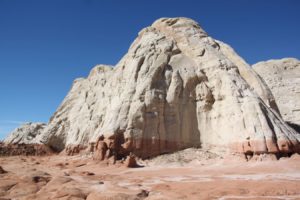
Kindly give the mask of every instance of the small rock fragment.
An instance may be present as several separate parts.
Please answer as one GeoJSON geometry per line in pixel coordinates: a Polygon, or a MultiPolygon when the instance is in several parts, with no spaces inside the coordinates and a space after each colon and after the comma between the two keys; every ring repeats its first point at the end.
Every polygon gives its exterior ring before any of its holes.
{"type": "Polygon", "coordinates": [[[127,157],[124,164],[125,164],[125,166],[129,168],[133,168],[138,167],[138,164],[137,164],[135,156],[132,154],[131,154],[128,156],[127,157]]]}
{"type": "Polygon", "coordinates": [[[3,166],[0,166],[0,174],[3,174],[8,172],[1,167],[3,166]]]}

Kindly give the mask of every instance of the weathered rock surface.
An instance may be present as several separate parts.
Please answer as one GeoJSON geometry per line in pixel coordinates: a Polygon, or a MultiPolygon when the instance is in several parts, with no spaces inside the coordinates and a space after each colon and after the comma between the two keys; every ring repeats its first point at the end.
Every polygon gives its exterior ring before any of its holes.
{"type": "Polygon", "coordinates": [[[66,146],[63,153],[67,155],[72,156],[78,154],[82,151],[86,149],[86,146],[79,144],[71,144],[67,146],[66,146]]]}
{"type": "Polygon", "coordinates": [[[271,60],[263,62],[260,62],[252,66],[255,71],[262,77],[271,90],[275,98],[279,108],[281,114],[283,119],[288,122],[299,126],[300,128],[300,61],[296,59],[292,58],[284,58],[286,59],[275,60],[271,60]]]}
{"type": "Polygon", "coordinates": [[[26,123],[15,129],[4,141],[5,143],[10,144],[28,144],[33,142],[34,143],[37,136],[41,134],[46,125],[47,124],[41,123],[26,123]]]}
{"type": "Polygon", "coordinates": [[[76,144],[86,145],[99,142],[98,138],[103,137],[101,148],[96,149],[101,160],[106,155],[118,158],[124,157],[132,153],[139,157],[146,158],[190,147],[223,147],[235,152],[247,153],[287,153],[299,151],[300,135],[292,129],[285,123],[277,112],[277,107],[271,92],[255,72],[229,46],[210,37],[195,21],[185,18],[163,18],[156,21],[149,27],[142,30],[125,55],[115,67],[103,65],[96,66],[87,78],[82,78],[75,80],[71,90],[52,117],[43,132],[35,138],[34,142],[46,144],[57,150],[63,150],[66,146],[76,144]]]}
{"type": "Polygon", "coordinates": [[[18,155],[33,156],[41,156],[50,155],[54,153],[53,150],[46,145],[42,144],[26,144],[22,143],[18,144],[8,144],[2,143],[4,144],[0,144],[0,156],[14,156],[18,155]]]}
{"type": "Polygon", "coordinates": [[[254,91],[261,97],[263,101],[277,112],[280,114],[274,97],[270,89],[265,83],[261,77],[250,67],[248,63],[247,63],[228,45],[220,41],[217,41],[220,46],[220,49],[225,56],[232,62],[237,66],[240,74],[254,91]]]}

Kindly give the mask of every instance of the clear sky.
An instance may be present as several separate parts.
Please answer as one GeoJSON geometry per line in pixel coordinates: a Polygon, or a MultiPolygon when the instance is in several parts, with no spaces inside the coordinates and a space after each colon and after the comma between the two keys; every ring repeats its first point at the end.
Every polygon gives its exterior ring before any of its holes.
{"type": "Polygon", "coordinates": [[[300,58],[300,0],[292,0],[185,0],[179,1],[173,0],[46,0],[0,0],[0,124],[0,138],[4,137],[10,131],[23,122],[34,121],[46,122],[62,101],[70,88],[73,80],[78,77],[86,76],[95,64],[116,64],[120,58],[124,55],[139,31],[161,17],[174,17],[181,16],[193,18],[213,37],[228,43],[247,61],[251,64],[264,60],[275,58],[292,57],[300,58]]]}

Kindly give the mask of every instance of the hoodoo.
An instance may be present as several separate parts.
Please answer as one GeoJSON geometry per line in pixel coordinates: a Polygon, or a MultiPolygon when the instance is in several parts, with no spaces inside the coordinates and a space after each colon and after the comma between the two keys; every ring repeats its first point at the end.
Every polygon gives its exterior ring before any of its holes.
{"type": "Polygon", "coordinates": [[[122,58],[116,66],[98,65],[90,73],[88,77],[75,80],[71,90],[52,117],[42,133],[36,136],[33,140],[37,143],[43,143],[59,151],[70,145],[78,144],[85,145],[100,142],[106,146],[105,153],[122,157],[131,153],[142,158],[146,158],[191,147],[214,148],[225,148],[233,152],[249,154],[259,154],[263,153],[282,154],[300,152],[300,135],[286,124],[280,115],[272,93],[268,87],[250,66],[227,45],[210,37],[195,21],[185,18],[161,18],[148,27],[143,29],[130,47],[127,54],[122,58]]]}

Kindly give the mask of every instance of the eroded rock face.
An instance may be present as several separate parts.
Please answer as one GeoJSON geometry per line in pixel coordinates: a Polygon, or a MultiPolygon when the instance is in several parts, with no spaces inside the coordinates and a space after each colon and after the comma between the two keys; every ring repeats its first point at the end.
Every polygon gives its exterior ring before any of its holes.
{"type": "Polygon", "coordinates": [[[41,156],[50,155],[54,153],[52,149],[47,146],[43,144],[26,144],[22,143],[18,144],[8,144],[2,143],[4,144],[0,144],[0,156],[14,156],[18,155],[33,156],[41,156]]]}
{"type": "Polygon", "coordinates": [[[217,41],[220,46],[220,50],[221,50],[223,54],[225,54],[227,58],[231,60],[238,68],[240,74],[254,91],[260,96],[265,103],[278,113],[280,114],[275,98],[272,93],[272,92],[268,86],[264,81],[245,61],[228,45],[220,41],[217,41]]]}
{"type": "Polygon", "coordinates": [[[71,145],[67,145],[64,150],[63,154],[65,154],[71,156],[78,154],[82,151],[86,149],[86,146],[79,144],[69,144],[71,145]]]}
{"type": "Polygon", "coordinates": [[[96,66],[87,78],[76,79],[71,90],[51,119],[41,135],[37,136],[34,142],[41,142],[57,150],[63,150],[67,145],[78,144],[87,145],[92,142],[99,145],[95,151],[101,161],[104,156],[118,158],[124,157],[132,153],[141,158],[146,158],[190,147],[225,148],[235,152],[260,154],[266,153],[294,152],[299,151],[300,136],[284,122],[277,112],[277,106],[269,89],[254,71],[229,46],[210,37],[195,21],[185,18],[163,18],[156,21],[149,27],[142,30],[125,55],[115,67],[103,65],[96,66]],[[102,142],[97,141],[99,137],[103,137],[102,142]]]}
{"type": "Polygon", "coordinates": [[[261,76],[272,91],[274,95],[283,119],[288,122],[295,125],[295,129],[297,125],[299,130],[300,126],[300,61],[296,59],[292,58],[287,58],[283,59],[277,60],[272,60],[256,63],[258,64],[253,65],[253,69],[261,76]]]}
{"type": "Polygon", "coordinates": [[[46,125],[45,123],[26,123],[22,125],[14,130],[4,141],[4,143],[9,144],[24,144],[35,143],[35,138],[42,133],[43,129],[47,126],[46,125]]]}

